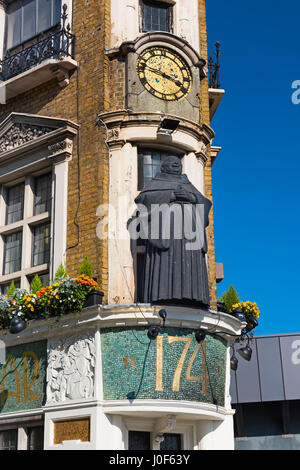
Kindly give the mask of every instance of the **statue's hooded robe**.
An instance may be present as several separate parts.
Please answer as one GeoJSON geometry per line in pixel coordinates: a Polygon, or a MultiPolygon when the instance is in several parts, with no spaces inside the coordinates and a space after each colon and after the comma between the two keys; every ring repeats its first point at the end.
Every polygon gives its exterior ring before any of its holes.
{"type": "Polygon", "coordinates": [[[190,182],[186,175],[178,175],[162,172],[156,175],[135,200],[136,204],[142,204],[146,209],[144,213],[144,221],[141,225],[141,237],[146,239],[146,246],[142,301],[146,303],[156,302],[177,303],[177,302],[209,305],[209,292],[207,268],[206,262],[207,244],[205,229],[209,223],[209,213],[212,203],[200,193],[190,182]],[[178,238],[174,229],[174,218],[170,231],[170,237],[165,238],[165,223],[169,222],[162,217],[157,218],[157,209],[161,204],[166,204],[179,215],[179,221],[182,217],[181,229],[184,235],[178,238]],[[187,222],[191,223],[195,233],[197,213],[201,222],[200,230],[203,232],[197,235],[202,241],[200,246],[196,249],[187,249],[191,244],[191,234],[186,235],[186,231],[183,231],[183,227],[187,222]],[[185,202],[177,200],[173,190],[184,189],[189,195],[191,201],[185,202]],[[151,228],[151,220],[154,216],[159,222],[158,235],[157,237],[157,227],[154,223],[155,237],[151,228]]]}

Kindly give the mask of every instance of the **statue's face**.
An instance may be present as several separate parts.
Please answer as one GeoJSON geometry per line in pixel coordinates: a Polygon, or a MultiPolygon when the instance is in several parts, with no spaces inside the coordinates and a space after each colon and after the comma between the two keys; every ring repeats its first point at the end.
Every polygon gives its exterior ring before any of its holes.
{"type": "Polygon", "coordinates": [[[182,173],[182,164],[180,158],[176,157],[177,156],[173,156],[171,157],[167,157],[166,159],[163,163],[161,167],[161,171],[165,173],[179,175],[182,173]]]}

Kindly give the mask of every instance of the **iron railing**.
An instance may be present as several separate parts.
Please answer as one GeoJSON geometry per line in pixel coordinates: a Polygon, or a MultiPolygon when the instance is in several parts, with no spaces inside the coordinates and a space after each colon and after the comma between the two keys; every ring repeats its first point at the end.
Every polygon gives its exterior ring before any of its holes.
{"type": "Polygon", "coordinates": [[[12,53],[8,50],[5,55],[3,60],[0,61],[0,80],[5,81],[30,69],[40,64],[47,59],[60,59],[63,57],[69,57],[74,58],[75,37],[70,31],[70,24],[66,26],[67,14],[67,5],[63,4],[62,23],[55,27],[50,31],[38,35],[30,46],[26,47],[22,46],[20,51],[12,53]]]}
{"type": "Polygon", "coordinates": [[[208,61],[209,77],[209,88],[213,88],[218,89],[220,88],[220,54],[221,56],[220,49],[220,43],[216,41],[215,47],[216,45],[216,50],[215,54],[216,56],[216,60],[215,64],[212,57],[210,57],[208,61]]]}

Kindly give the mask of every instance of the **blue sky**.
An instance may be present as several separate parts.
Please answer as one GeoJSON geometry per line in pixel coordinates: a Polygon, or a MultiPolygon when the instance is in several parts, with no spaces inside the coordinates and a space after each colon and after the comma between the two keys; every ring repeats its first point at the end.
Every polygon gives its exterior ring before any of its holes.
{"type": "Polygon", "coordinates": [[[214,144],[221,146],[222,150],[213,168],[214,213],[215,219],[216,261],[223,262],[225,278],[218,288],[219,295],[233,283],[242,299],[256,301],[261,311],[260,323],[254,334],[271,334],[300,332],[300,315],[298,298],[300,274],[299,234],[300,168],[300,106],[292,103],[292,82],[300,79],[300,31],[299,26],[300,2],[295,0],[284,2],[266,0],[243,2],[239,0],[207,0],[208,41],[210,54],[214,53],[214,42],[220,41],[223,54],[221,58],[221,87],[227,91],[211,125],[216,133],[214,144]]]}

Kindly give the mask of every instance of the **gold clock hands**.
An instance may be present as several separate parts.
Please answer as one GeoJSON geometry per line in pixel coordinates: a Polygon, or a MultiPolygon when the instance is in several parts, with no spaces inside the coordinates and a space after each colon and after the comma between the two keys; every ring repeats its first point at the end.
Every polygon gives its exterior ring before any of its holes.
{"type": "Polygon", "coordinates": [[[166,73],[159,70],[153,68],[145,64],[143,67],[145,69],[147,68],[148,70],[153,72],[163,77],[163,78],[167,78],[168,80],[173,81],[176,85],[180,87],[184,85],[178,80],[177,80],[171,76],[167,74],[166,73]]]}

